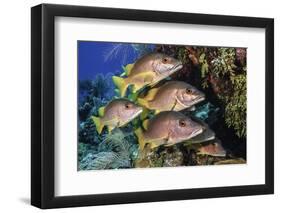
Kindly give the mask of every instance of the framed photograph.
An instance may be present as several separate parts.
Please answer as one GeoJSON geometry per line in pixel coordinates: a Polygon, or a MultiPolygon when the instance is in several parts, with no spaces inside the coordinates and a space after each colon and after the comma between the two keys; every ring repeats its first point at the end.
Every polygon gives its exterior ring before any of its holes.
{"type": "Polygon", "coordinates": [[[51,208],[143,202],[267,194],[274,193],[274,19],[261,18],[168,12],[42,4],[31,8],[32,89],[31,192],[31,204],[40,208],[51,208]]]}

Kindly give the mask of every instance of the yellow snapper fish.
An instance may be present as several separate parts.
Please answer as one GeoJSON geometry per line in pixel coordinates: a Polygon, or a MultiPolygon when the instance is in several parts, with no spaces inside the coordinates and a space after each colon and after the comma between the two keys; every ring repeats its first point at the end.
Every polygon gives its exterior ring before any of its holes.
{"type": "Polygon", "coordinates": [[[108,103],[105,107],[101,107],[99,110],[99,117],[92,116],[92,119],[96,126],[98,133],[100,134],[105,126],[107,126],[109,132],[110,132],[116,127],[120,127],[124,126],[135,118],[142,113],[142,107],[137,106],[137,105],[130,101],[126,99],[115,99],[108,103]]]}
{"type": "Polygon", "coordinates": [[[143,150],[146,144],[150,144],[150,148],[152,149],[161,145],[170,146],[190,139],[198,135],[203,132],[204,127],[190,119],[190,118],[179,112],[173,111],[166,111],[158,114],[156,116],[149,120],[144,121],[144,126],[145,130],[138,128],[135,132],[137,136],[140,149],[143,150]]]}
{"type": "Polygon", "coordinates": [[[144,56],[137,60],[134,64],[130,64],[126,66],[126,70],[127,78],[123,78],[115,76],[112,77],[114,83],[120,91],[120,96],[125,97],[128,86],[133,85],[133,93],[135,93],[139,90],[146,86],[152,86],[179,70],[183,67],[182,62],[174,58],[161,53],[151,53],[144,56]]]}
{"type": "Polygon", "coordinates": [[[147,109],[154,110],[156,114],[162,111],[169,111],[171,110],[176,111],[180,111],[188,108],[190,109],[196,104],[204,100],[205,100],[205,94],[200,91],[191,85],[181,81],[170,81],[157,88],[153,88],[149,90],[147,95],[143,98],[138,98],[137,101],[139,104],[147,108],[147,109]]]}

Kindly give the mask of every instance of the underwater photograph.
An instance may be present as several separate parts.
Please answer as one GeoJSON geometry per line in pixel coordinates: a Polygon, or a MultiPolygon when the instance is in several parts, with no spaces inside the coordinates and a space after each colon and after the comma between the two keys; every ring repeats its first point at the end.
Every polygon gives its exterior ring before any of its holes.
{"type": "Polygon", "coordinates": [[[77,166],[78,171],[135,168],[169,167],[211,165],[242,164],[247,163],[246,147],[247,77],[247,48],[237,47],[224,47],[183,45],[130,43],[90,41],[77,41],[78,63],[78,132],[77,151],[78,159],[77,166]]]}

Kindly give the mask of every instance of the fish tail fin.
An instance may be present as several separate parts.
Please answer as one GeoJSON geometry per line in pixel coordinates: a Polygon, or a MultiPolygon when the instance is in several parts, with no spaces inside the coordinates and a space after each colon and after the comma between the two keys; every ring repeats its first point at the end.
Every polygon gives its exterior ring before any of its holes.
{"type": "Polygon", "coordinates": [[[143,150],[145,145],[145,140],[143,130],[140,128],[139,128],[135,131],[136,137],[137,135],[140,150],[143,150]]]}
{"type": "Polygon", "coordinates": [[[141,104],[140,105],[145,107],[148,108],[148,101],[146,99],[142,98],[138,98],[137,101],[137,103],[141,104]]]}
{"type": "Polygon", "coordinates": [[[96,128],[99,134],[101,134],[102,130],[104,126],[104,125],[100,118],[98,117],[92,116],[92,120],[93,120],[96,126],[96,128]]]}
{"type": "Polygon", "coordinates": [[[120,96],[123,97],[125,96],[128,85],[125,80],[125,79],[115,76],[113,76],[112,79],[114,83],[119,90],[120,92],[120,96]]]}

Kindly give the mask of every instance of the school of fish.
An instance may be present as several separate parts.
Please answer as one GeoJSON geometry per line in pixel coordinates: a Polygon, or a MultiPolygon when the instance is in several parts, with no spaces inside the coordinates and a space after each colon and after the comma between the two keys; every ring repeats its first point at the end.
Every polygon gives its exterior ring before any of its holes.
{"type": "MultiPolygon", "coordinates": [[[[167,81],[159,86],[157,86],[159,82],[163,81],[176,72],[180,70],[183,66],[181,61],[167,55],[159,53],[151,53],[142,57],[135,62],[124,67],[124,73],[120,76],[113,76],[112,79],[118,90],[121,98],[115,99],[99,109],[99,116],[92,116],[93,121],[99,134],[101,134],[104,128],[107,127],[109,133],[115,128],[122,127],[135,119],[145,112],[152,111],[154,116],[150,119],[143,120],[142,127],[137,128],[135,132],[138,139],[139,149],[143,150],[145,146],[149,145],[151,149],[161,146],[171,146],[183,142],[187,142],[190,144],[198,144],[204,142],[213,140],[216,134],[204,123],[199,120],[195,120],[181,113],[182,110],[192,110],[196,105],[205,99],[205,95],[193,86],[187,83],[180,81],[167,81]],[[131,92],[137,96],[135,102],[125,98],[129,87],[131,92]],[[148,90],[141,90],[146,87],[148,90]]],[[[223,147],[218,143],[213,144],[203,145],[198,148],[198,153],[201,154],[220,156],[225,153],[223,147]]]]}

